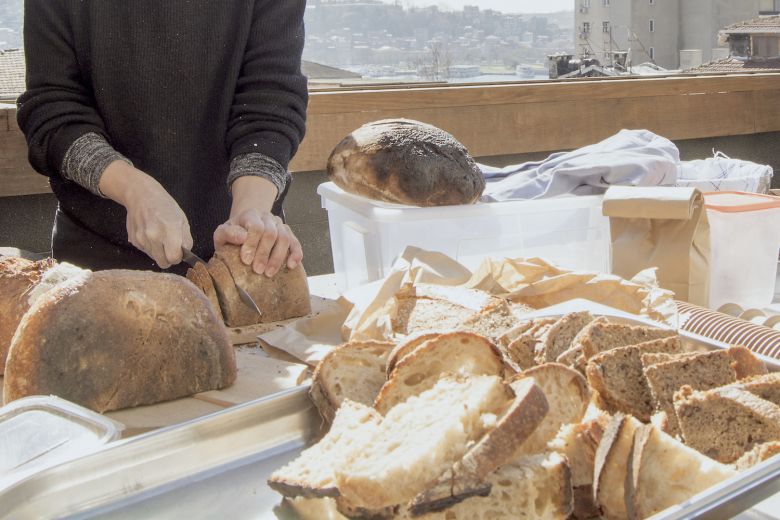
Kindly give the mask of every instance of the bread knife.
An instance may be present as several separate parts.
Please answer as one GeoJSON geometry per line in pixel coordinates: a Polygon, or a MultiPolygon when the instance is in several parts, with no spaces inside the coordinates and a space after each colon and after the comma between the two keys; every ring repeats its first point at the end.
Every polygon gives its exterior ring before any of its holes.
{"type": "MultiPolygon", "coordinates": [[[[263,315],[256,303],[248,292],[237,284],[234,279],[234,284],[239,297],[244,304],[255,311],[259,316],[263,315]]],[[[182,247],[182,260],[194,268],[197,263],[201,263],[205,266],[207,266],[206,262],[187,248],[182,247]]],[[[211,276],[210,271],[209,274],[211,276]]]]}

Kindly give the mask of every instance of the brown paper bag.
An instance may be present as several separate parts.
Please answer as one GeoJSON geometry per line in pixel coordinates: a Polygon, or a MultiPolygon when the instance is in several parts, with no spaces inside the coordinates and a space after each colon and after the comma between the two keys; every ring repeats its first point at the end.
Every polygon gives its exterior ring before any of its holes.
{"type": "Polygon", "coordinates": [[[630,278],[639,271],[651,267],[658,267],[657,275],[660,286],[675,293],[677,299],[707,307],[709,300],[709,272],[710,244],[709,227],[702,193],[694,188],[652,187],[627,187],[615,186],[608,189],[603,202],[603,214],[610,217],[612,249],[612,272],[621,277],[630,278]]]}

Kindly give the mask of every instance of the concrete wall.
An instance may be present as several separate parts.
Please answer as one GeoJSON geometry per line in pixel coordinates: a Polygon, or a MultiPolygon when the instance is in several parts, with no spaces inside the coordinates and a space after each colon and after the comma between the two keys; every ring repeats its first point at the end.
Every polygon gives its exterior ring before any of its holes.
{"type": "Polygon", "coordinates": [[[654,48],[654,56],[653,61],[662,67],[669,69],[676,69],[679,64],[679,35],[680,31],[679,10],[679,0],[657,0],[651,5],[648,0],[632,0],[632,30],[638,41],[632,44],[632,62],[636,64],[650,60],[649,56],[650,48],[654,48]],[[651,19],[654,23],[654,31],[650,32],[649,28],[651,19]],[[643,54],[646,50],[648,54],[643,54]]]}
{"type": "MultiPolygon", "coordinates": [[[[286,203],[286,212],[289,223],[303,244],[307,271],[312,275],[333,272],[327,216],[316,193],[316,187],[327,180],[324,172],[295,173],[293,184],[286,203]]],[[[51,224],[56,204],[54,196],[49,194],[19,197],[0,197],[0,246],[11,246],[38,252],[48,252],[51,224]]],[[[780,187],[780,147],[776,146],[780,139],[780,132],[749,135],[677,141],[683,161],[711,157],[713,148],[733,157],[771,165],[777,173],[773,181],[773,187],[780,187]]],[[[501,166],[545,158],[549,153],[541,153],[486,157],[477,159],[486,164],[501,166]]]]}
{"type": "Polygon", "coordinates": [[[720,30],[731,24],[756,17],[761,9],[762,0],[680,0],[680,49],[701,49],[704,63],[712,60],[712,49],[718,47],[718,34],[720,30]]]}

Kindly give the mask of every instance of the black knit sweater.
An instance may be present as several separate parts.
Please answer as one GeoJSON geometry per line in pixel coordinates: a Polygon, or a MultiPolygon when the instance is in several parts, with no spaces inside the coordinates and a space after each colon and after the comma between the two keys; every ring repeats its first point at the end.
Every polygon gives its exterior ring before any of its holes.
{"type": "Polygon", "coordinates": [[[212,232],[229,217],[230,199],[226,181],[232,159],[252,152],[266,155],[286,168],[304,133],[307,93],[306,80],[300,71],[305,0],[25,0],[25,47],[27,62],[27,91],[19,98],[18,122],[28,140],[30,164],[39,172],[48,176],[62,210],[76,222],[121,247],[128,247],[125,208],[92,193],[60,175],[64,158],[74,141],[88,133],[98,133],[141,170],[156,178],[182,207],[190,222],[196,253],[208,258],[213,250],[212,232]]]}

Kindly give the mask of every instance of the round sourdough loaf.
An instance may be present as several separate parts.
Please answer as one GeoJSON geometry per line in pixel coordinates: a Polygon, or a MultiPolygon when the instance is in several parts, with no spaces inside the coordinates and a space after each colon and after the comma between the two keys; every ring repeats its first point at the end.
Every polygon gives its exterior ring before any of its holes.
{"type": "Polygon", "coordinates": [[[4,371],[5,363],[12,339],[23,316],[30,306],[30,294],[32,290],[40,280],[44,272],[55,264],[54,260],[49,259],[34,261],[12,256],[2,256],[0,260],[0,376],[4,371]]]}
{"type": "Polygon", "coordinates": [[[53,394],[100,412],[170,400],[231,385],[236,377],[235,355],[223,324],[218,320],[205,295],[190,282],[180,276],[139,271],[111,270],[84,274],[60,284],[39,297],[24,316],[13,339],[7,361],[4,385],[5,403],[30,395],[53,394]]]}
{"type": "Polygon", "coordinates": [[[375,121],[362,126],[343,139],[335,148],[329,158],[327,168],[329,178],[345,191],[381,201],[420,206],[437,206],[475,203],[479,199],[485,186],[485,181],[478,167],[464,146],[450,134],[434,126],[416,121],[404,119],[375,121]]]}

